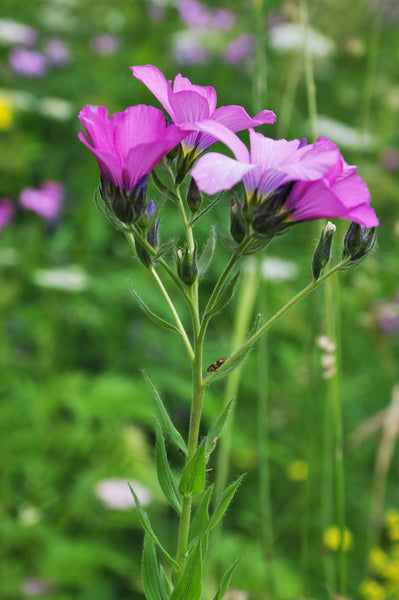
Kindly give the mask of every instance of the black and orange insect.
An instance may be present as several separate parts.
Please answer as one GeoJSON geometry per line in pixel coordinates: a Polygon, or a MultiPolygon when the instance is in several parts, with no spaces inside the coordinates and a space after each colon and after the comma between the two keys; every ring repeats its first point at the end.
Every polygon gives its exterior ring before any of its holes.
{"type": "Polygon", "coordinates": [[[225,363],[227,359],[225,357],[219,359],[213,363],[207,368],[207,372],[213,372],[220,368],[220,366],[224,364],[225,363]]]}

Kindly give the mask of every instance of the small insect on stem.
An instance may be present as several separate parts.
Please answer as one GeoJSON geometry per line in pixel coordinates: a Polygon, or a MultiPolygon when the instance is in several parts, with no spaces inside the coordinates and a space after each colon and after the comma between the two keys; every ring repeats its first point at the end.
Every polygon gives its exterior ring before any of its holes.
{"type": "Polygon", "coordinates": [[[225,357],[219,359],[213,363],[207,368],[207,372],[213,372],[220,368],[220,366],[224,364],[225,363],[227,359],[225,357]]]}

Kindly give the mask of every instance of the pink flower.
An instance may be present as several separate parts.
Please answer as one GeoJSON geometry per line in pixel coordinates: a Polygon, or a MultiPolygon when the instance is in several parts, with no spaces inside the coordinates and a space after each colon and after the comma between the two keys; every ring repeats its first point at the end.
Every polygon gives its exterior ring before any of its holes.
{"type": "Polygon", "coordinates": [[[234,152],[235,159],[216,153],[209,153],[200,158],[191,173],[200,189],[210,195],[226,189],[230,189],[241,180],[244,184],[246,201],[243,210],[250,213],[251,225],[258,234],[273,222],[273,226],[277,225],[323,218],[344,218],[355,222],[366,227],[374,227],[378,225],[378,221],[373,210],[370,206],[370,196],[366,184],[356,173],[356,167],[347,165],[336,146],[328,139],[320,138],[313,144],[308,145],[303,141],[272,140],[250,129],[251,154],[237,136],[217,123],[209,121],[202,123],[202,130],[216,136],[234,152]]]}
{"type": "Polygon", "coordinates": [[[250,34],[242,34],[234,39],[224,48],[222,53],[224,61],[228,64],[239,64],[245,62],[252,54],[254,50],[255,46],[255,39],[254,35],[250,34]]]}
{"type": "Polygon", "coordinates": [[[10,52],[9,59],[9,63],[12,69],[19,75],[31,77],[40,77],[46,75],[48,68],[48,59],[42,54],[36,51],[21,47],[16,47],[10,52]]]}
{"type": "Polygon", "coordinates": [[[109,34],[104,34],[93,37],[91,41],[91,46],[94,51],[98,54],[103,55],[109,55],[115,53],[119,45],[119,41],[116,35],[109,34]]]}
{"type": "Polygon", "coordinates": [[[167,81],[159,69],[151,65],[131,67],[134,76],[145,84],[158,100],[171,117],[173,123],[182,127],[187,127],[195,132],[190,134],[183,140],[182,144],[186,153],[194,149],[198,154],[204,150],[216,141],[216,137],[197,126],[203,121],[208,120],[222,124],[228,129],[235,132],[267,123],[274,123],[276,117],[272,111],[264,110],[251,119],[242,106],[232,105],[216,108],[217,98],[215,89],[210,86],[201,86],[193,84],[179,73],[175,78],[172,89],[171,81],[167,81]]]}
{"type": "Polygon", "coordinates": [[[68,49],[62,39],[56,37],[52,37],[48,42],[45,49],[47,56],[53,65],[60,68],[66,66],[70,61],[71,57],[68,49]]]}
{"type": "Polygon", "coordinates": [[[77,134],[79,138],[96,157],[102,177],[106,184],[112,184],[129,194],[144,176],[148,175],[159,161],[173,148],[178,145],[186,133],[181,131],[176,125],[166,126],[166,122],[162,111],[151,106],[139,105],[127,108],[125,111],[116,113],[109,118],[107,109],[101,106],[94,106],[88,105],[79,112],[79,118],[85,129],[88,141],[82,133],[77,134]]]}
{"type": "Polygon", "coordinates": [[[14,212],[14,208],[12,202],[7,198],[0,198],[0,229],[6,227],[12,218],[14,212]]]}
{"type": "Polygon", "coordinates": [[[52,219],[57,216],[60,206],[65,194],[63,185],[55,181],[46,181],[37,189],[30,187],[25,188],[21,193],[19,199],[20,204],[25,208],[33,211],[43,218],[46,219],[52,219]]]}

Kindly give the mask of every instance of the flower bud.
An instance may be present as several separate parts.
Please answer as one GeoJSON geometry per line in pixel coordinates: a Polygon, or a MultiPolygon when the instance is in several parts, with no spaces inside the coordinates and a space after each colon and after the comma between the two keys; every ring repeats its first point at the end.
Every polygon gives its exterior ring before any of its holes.
{"type": "Polygon", "coordinates": [[[192,285],[195,281],[198,274],[198,270],[196,260],[196,247],[192,251],[186,247],[184,249],[180,248],[177,251],[177,266],[178,274],[181,280],[188,285],[192,285]]]}
{"type": "Polygon", "coordinates": [[[99,192],[102,199],[108,211],[124,224],[131,224],[137,221],[142,217],[146,207],[146,185],[147,177],[145,174],[129,194],[122,189],[111,183],[106,184],[101,177],[99,192]]]}
{"type": "Polygon", "coordinates": [[[192,212],[197,212],[201,206],[202,200],[202,195],[194,179],[192,177],[187,196],[186,200],[189,207],[192,212]]]}
{"type": "Polygon", "coordinates": [[[313,256],[312,269],[314,280],[320,279],[319,278],[322,270],[327,264],[329,262],[331,249],[332,239],[333,235],[336,230],[335,225],[329,221],[326,226],[322,230],[320,240],[313,256]]]}
{"type": "Polygon", "coordinates": [[[376,243],[376,228],[374,227],[368,229],[352,221],[344,237],[344,245],[342,257],[344,259],[350,258],[350,263],[345,268],[350,268],[366,258],[368,254],[372,251],[376,243]]]}
{"type": "Polygon", "coordinates": [[[237,198],[236,201],[233,200],[231,208],[230,223],[230,232],[233,239],[239,244],[242,242],[245,237],[246,233],[245,220],[242,212],[242,208],[237,198]]]}

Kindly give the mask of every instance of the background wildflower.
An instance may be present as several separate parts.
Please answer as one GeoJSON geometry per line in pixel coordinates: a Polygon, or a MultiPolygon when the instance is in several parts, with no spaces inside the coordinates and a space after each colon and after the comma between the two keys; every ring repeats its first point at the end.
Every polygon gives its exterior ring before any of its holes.
{"type": "MultiPolygon", "coordinates": [[[[340,531],[337,526],[332,526],[324,531],[323,536],[323,543],[324,547],[335,552],[339,550],[341,537],[340,531]]],[[[351,532],[346,528],[344,532],[343,549],[346,551],[350,549],[353,545],[353,536],[351,532]]]]}
{"type": "Polygon", "coordinates": [[[46,181],[38,188],[27,187],[20,193],[19,200],[20,204],[25,208],[31,210],[40,216],[45,219],[52,219],[58,215],[65,193],[64,187],[61,183],[54,181],[46,181]]]}

